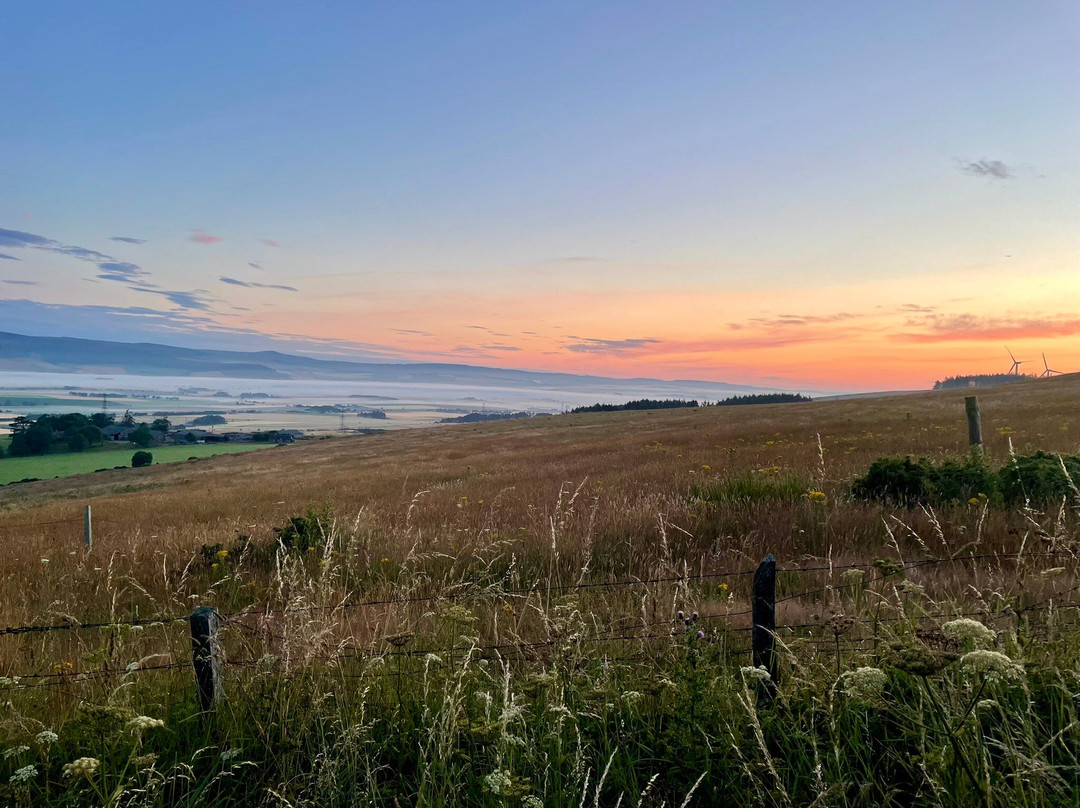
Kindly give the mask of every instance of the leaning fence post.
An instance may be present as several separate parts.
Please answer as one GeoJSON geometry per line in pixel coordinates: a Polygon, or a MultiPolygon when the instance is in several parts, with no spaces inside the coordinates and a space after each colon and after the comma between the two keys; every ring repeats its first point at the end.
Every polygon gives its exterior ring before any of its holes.
{"type": "Polygon", "coordinates": [[[971,447],[982,447],[983,443],[981,429],[981,420],[978,400],[977,396],[969,396],[965,398],[965,406],[968,424],[969,443],[971,447]]]}
{"type": "Polygon", "coordinates": [[[86,550],[89,551],[92,549],[93,540],[92,535],[92,523],[91,506],[86,504],[84,512],[84,541],[86,550]]]}
{"type": "Polygon", "coordinates": [[[213,710],[224,699],[224,692],[222,680],[222,664],[218,634],[220,625],[220,620],[217,610],[212,607],[200,607],[193,612],[190,617],[193,657],[193,665],[200,703],[203,711],[213,710]]]}
{"type": "Polygon", "coordinates": [[[769,698],[775,694],[778,677],[778,669],[775,651],[775,601],[776,563],[773,555],[769,554],[760,564],[755,573],[753,581],[752,608],[752,629],[753,663],[755,667],[763,667],[768,671],[770,678],[764,689],[769,698]]]}

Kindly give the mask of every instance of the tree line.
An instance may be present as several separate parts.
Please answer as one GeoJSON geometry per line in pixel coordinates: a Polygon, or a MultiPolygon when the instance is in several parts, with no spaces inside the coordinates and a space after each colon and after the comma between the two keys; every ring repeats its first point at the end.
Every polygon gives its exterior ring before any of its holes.
{"type": "MultiPolygon", "coordinates": [[[[88,416],[79,413],[55,414],[43,414],[34,418],[19,416],[11,421],[12,436],[7,451],[12,457],[36,456],[59,452],[83,452],[107,442],[103,431],[114,425],[132,429],[126,439],[137,447],[146,448],[152,445],[156,439],[155,433],[167,434],[172,425],[167,418],[159,418],[150,423],[137,423],[133,415],[128,410],[117,423],[116,415],[106,413],[98,413],[88,416]]],[[[0,458],[4,454],[0,448],[0,458]]]]}

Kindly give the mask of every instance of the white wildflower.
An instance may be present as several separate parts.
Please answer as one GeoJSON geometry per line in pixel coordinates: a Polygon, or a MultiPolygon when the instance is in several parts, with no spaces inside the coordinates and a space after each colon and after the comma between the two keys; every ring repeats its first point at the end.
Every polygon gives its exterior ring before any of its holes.
{"type": "Polygon", "coordinates": [[[771,677],[767,669],[762,666],[757,667],[749,666],[742,666],[739,671],[749,680],[760,682],[766,682],[771,681],[771,677]]]}
{"type": "Polygon", "coordinates": [[[1021,679],[1025,673],[1023,667],[1006,655],[996,651],[979,649],[969,652],[963,655],[960,660],[961,667],[971,673],[984,674],[991,678],[1000,678],[1006,681],[1016,681],[1021,679]]]}
{"type": "Polygon", "coordinates": [[[4,751],[3,756],[5,760],[15,757],[29,750],[29,747],[24,745],[12,747],[4,751]]]}
{"type": "Polygon", "coordinates": [[[132,761],[135,767],[140,770],[153,766],[158,761],[158,755],[154,753],[149,753],[147,754],[135,757],[132,761]]]}
{"type": "Polygon", "coordinates": [[[998,702],[992,699],[980,699],[976,705],[976,710],[982,711],[995,709],[999,707],[998,702]]]}
{"type": "Polygon", "coordinates": [[[631,704],[635,704],[644,697],[642,693],[635,691],[629,691],[623,694],[623,699],[631,704]]]}
{"type": "Polygon", "coordinates": [[[0,676],[0,686],[6,687],[11,686],[18,685],[21,680],[17,677],[12,677],[0,676]]]}
{"type": "Polygon", "coordinates": [[[525,796],[521,802],[522,808],[544,808],[544,804],[541,798],[534,795],[525,796]]]}
{"type": "Polygon", "coordinates": [[[485,776],[484,781],[490,791],[495,795],[499,795],[505,787],[511,784],[511,776],[509,772],[505,770],[498,770],[485,776]]]}
{"type": "Polygon", "coordinates": [[[26,782],[35,778],[37,774],[37,769],[35,765],[31,764],[16,770],[10,778],[10,783],[21,783],[26,782]]]}
{"type": "Polygon", "coordinates": [[[878,704],[881,700],[882,694],[887,683],[887,676],[882,670],[872,667],[860,667],[853,671],[849,671],[841,677],[844,684],[844,690],[847,696],[856,702],[868,705],[878,704]]]}
{"type": "Polygon", "coordinates": [[[992,646],[996,639],[996,634],[993,630],[976,620],[965,618],[961,618],[944,623],[942,631],[946,636],[961,642],[970,642],[977,647],[985,647],[992,646]]]}
{"type": "Polygon", "coordinates": [[[64,765],[62,772],[64,777],[92,776],[100,766],[100,760],[90,757],[81,757],[74,761],[64,765]]]}
{"type": "Polygon", "coordinates": [[[52,731],[46,730],[39,733],[35,738],[36,743],[41,746],[45,746],[54,743],[58,741],[58,735],[52,731]]]}
{"type": "Polygon", "coordinates": [[[904,594],[911,596],[922,596],[925,592],[925,588],[922,586],[912,581],[906,579],[895,586],[896,590],[904,594]]]}
{"type": "Polygon", "coordinates": [[[866,573],[863,569],[853,568],[844,571],[840,576],[842,582],[846,585],[854,586],[863,581],[866,577],[866,573]]]}
{"type": "Polygon", "coordinates": [[[164,721],[147,716],[137,716],[127,721],[127,726],[133,733],[137,733],[148,730],[163,727],[164,721]]]}

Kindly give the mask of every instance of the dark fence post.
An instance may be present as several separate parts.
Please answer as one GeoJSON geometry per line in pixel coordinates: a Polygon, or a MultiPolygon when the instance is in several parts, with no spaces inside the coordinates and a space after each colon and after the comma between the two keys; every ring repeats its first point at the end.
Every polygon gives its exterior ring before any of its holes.
{"type": "Polygon", "coordinates": [[[203,711],[210,711],[225,699],[222,678],[222,664],[218,634],[220,625],[220,620],[217,610],[212,607],[200,607],[193,612],[190,617],[194,671],[200,703],[203,711]]]}
{"type": "Polygon", "coordinates": [[[92,534],[92,514],[90,505],[86,505],[84,512],[84,541],[85,549],[89,552],[92,548],[93,541],[92,534]]]}
{"type": "Polygon", "coordinates": [[[969,396],[965,398],[965,406],[968,424],[969,443],[971,447],[982,447],[983,443],[981,428],[981,420],[978,400],[977,396],[969,396]]]}
{"type": "Polygon", "coordinates": [[[766,668],[770,676],[770,680],[763,690],[770,698],[775,694],[778,677],[778,669],[775,651],[775,602],[776,562],[773,555],[769,554],[760,564],[755,573],[753,581],[752,608],[752,626],[753,666],[766,668]]]}

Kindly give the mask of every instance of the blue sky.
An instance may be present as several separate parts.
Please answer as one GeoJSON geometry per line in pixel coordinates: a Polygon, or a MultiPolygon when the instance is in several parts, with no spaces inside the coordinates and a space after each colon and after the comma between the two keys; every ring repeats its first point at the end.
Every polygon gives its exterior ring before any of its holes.
{"type": "Polygon", "coordinates": [[[918,384],[935,334],[949,336],[949,362],[994,362],[1004,337],[1049,347],[1080,364],[1080,288],[1071,281],[1077,255],[1080,9],[1072,3],[247,3],[62,3],[6,5],[0,17],[0,229],[47,240],[45,246],[0,233],[0,256],[0,291],[0,323],[27,322],[53,334],[98,329],[116,337],[158,334],[186,344],[261,345],[264,338],[367,355],[444,359],[627,375],[699,376],[749,382],[766,375],[799,382],[883,385],[870,370],[891,357],[918,384]],[[872,334],[862,372],[847,363],[852,336],[872,334]]]}

